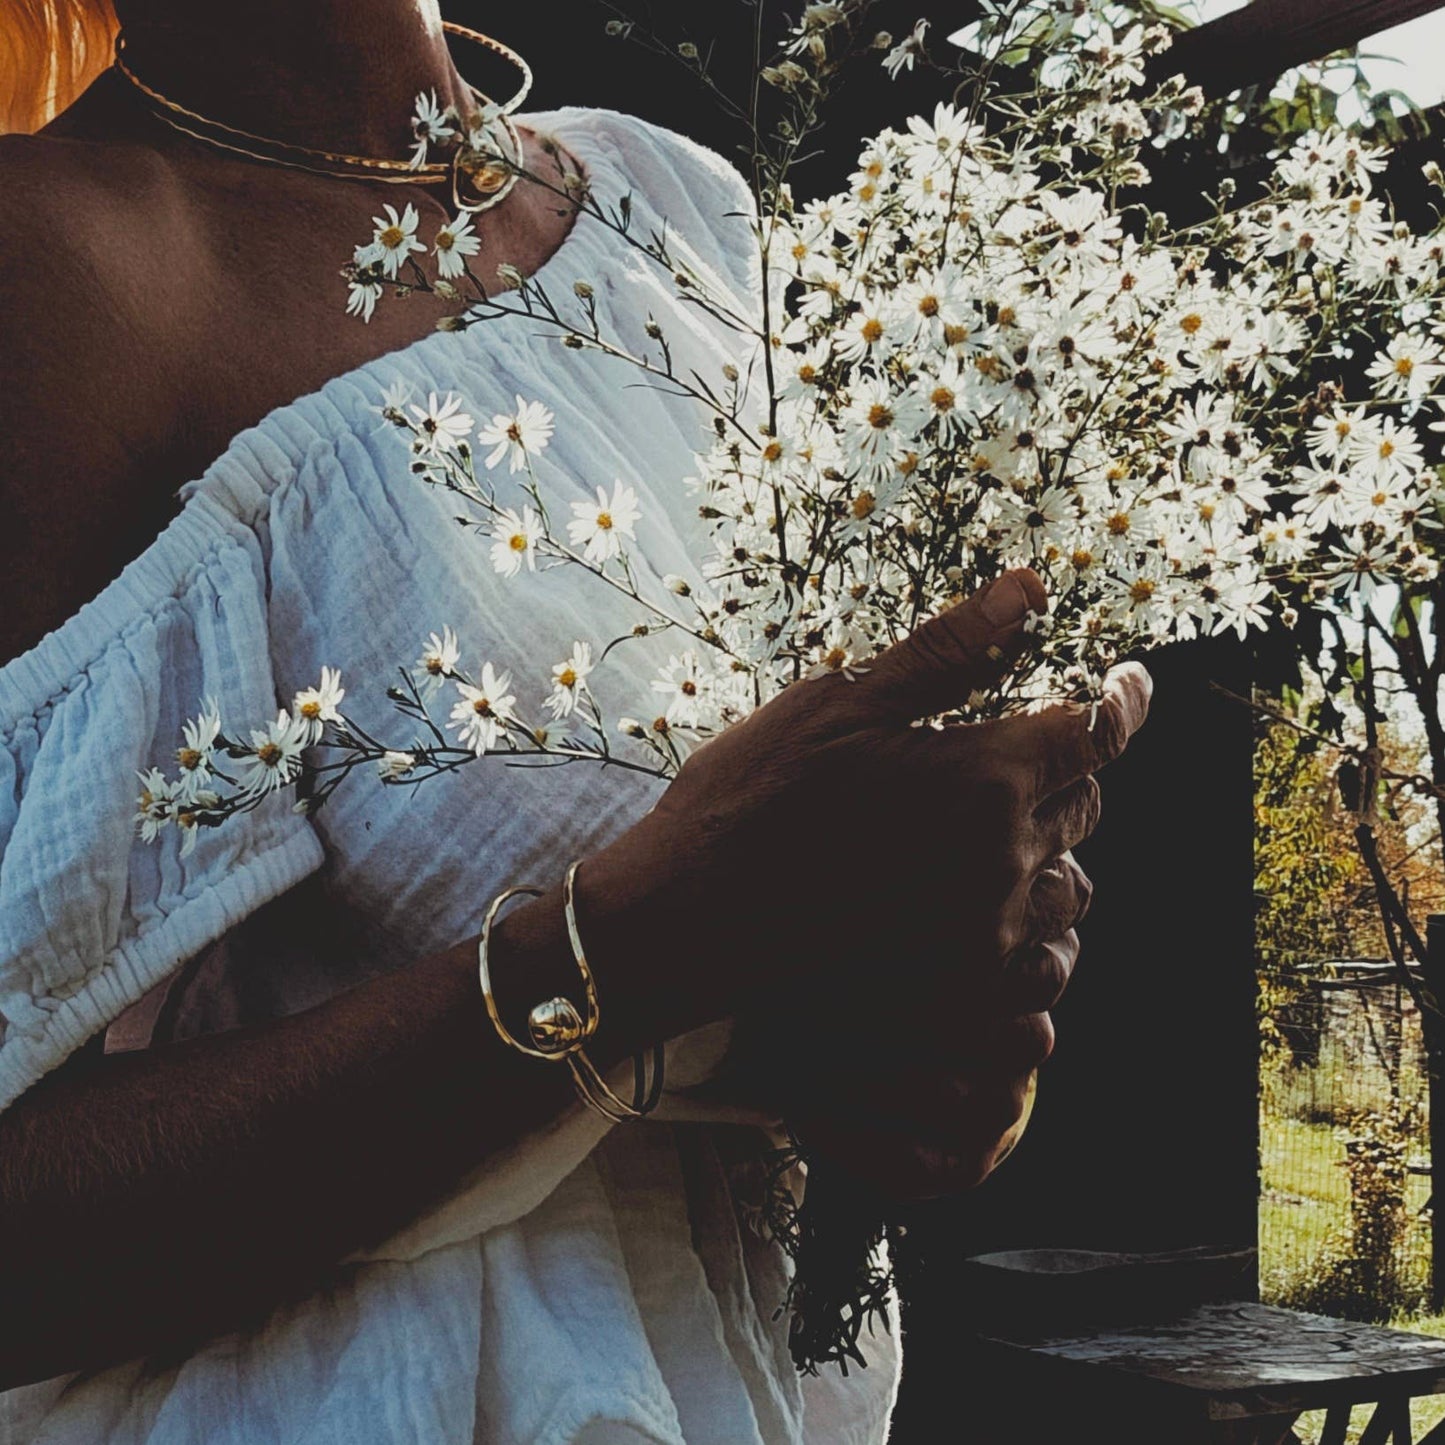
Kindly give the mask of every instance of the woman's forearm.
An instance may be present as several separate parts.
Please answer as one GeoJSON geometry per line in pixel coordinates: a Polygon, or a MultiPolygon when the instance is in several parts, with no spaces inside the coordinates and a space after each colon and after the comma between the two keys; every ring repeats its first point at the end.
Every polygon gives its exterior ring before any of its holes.
{"type": "MultiPolygon", "coordinates": [[[[485,1015],[477,981],[475,944],[469,943],[368,983],[311,1010],[258,1027],[108,1059],[88,1075],[44,1079],[0,1118],[0,1388],[183,1344],[260,1318],[280,1301],[305,1294],[345,1254],[385,1239],[489,1155],[555,1115],[574,1099],[566,1067],[523,1057],[500,1043],[485,1015]]],[[[583,869],[584,936],[601,992],[602,1027],[588,1054],[603,1068],[659,1038],[673,1036],[719,1015],[723,1001],[698,995],[638,939],[657,936],[655,921],[637,918],[635,868],[618,874],[615,888],[600,857],[583,869]]],[[[532,1002],[578,988],[558,895],[512,905],[493,934],[494,990],[515,1033],[532,1002]]]]}

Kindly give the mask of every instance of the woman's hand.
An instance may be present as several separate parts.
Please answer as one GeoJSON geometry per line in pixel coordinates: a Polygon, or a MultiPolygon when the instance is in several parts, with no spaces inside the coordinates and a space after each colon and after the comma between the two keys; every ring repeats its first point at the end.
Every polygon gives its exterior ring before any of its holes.
{"type": "Polygon", "coordinates": [[[1053,1049],[1051,1012],[1071,976],[1080,948],[1075,926],[1087,909],[1092,885],[1067,854],[1040,875],[1032,899],[1031,932],[1040,940],[1023,945],[998,968],[978,968],[975,960],[939,959],[911,999],[892,1001],[856,997],[833,1008],[826,1033],[811,1033],[788,1072],[784,1113],[809,1156],[898,1202],[935,1197],[975,1187],[1013,1150],[1031,1107],[1035,1074],[1053,1049]]]}
{"type": "Polygon", "coordinates": [[[1094,717],[1085,707],[1061,707],[974,725],[918,727],[916,721],[954,706],[997,679],[1023,646],[1025,617],[1048,605],[1038,577],[1023,569],[1006,575],[875,659],[854,681],[837,675],[803,680],[693,754],[651,813],[581,872],[579,896],[592,872],[596,891],[627,912],[629,947],[665,961],[658,987],[696,995],[697,1020],[761,1007],[801,982],[815,985],[822,997],[867,977],[881,1000],[915,998],[924,967],[947,955],[949,966],[982,978],[1039,934],[1030,931],[1030,900],[1044,870],[1092,831],[1100,803],[1092,772],[1117,755],[1146,716],[1149,678],[1137,665],[1116,669],[1094,717]]]}

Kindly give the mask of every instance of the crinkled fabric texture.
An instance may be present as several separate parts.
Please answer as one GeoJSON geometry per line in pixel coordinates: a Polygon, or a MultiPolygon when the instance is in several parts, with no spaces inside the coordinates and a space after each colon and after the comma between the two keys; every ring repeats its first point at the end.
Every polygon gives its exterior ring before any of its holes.
{"type": "MultiPolygon", "coordinates": [[[[346,979],[311,974],[293,961],[247,992],[278,1012],[307,1007],[347,984],[475,934],[486,899],[513,881],[548,876],[605,842],[652,804],[656,783],[586,766],[521,771],[483,762],[413,792],[354,780],[311,822],[279,801],[205,835],[185,861],[173,835],[148,848],[132,839],[137,770],[170,762],[183,719],[214,695],[227,719],[261,720],[331,664],[350,682],[346,710],[377,735],[395,736],[398,720],[381,694],[392,668],[445,622],[457,627],[469,665],[492,659],[535,697],[574,637],[599,646],[632,628],[626,601],[577,572],[497,578],[483,542],[453,521],[454,503],[409,476],[404,442],[374,409],[388,384],[462,393],[479,418],[535,398],[557,412],[557,432],[537,471],[555,513],[620,478],[640,493],[639,553],[656,573],[695,574],[697,511],[684,486],[704,422],[691,403],[646,386],[622,362],[561,347],[546,327],[509,317],[456,335],[435,335],[337,378],[244,431],[185,495],[182,515],[102,596],[0,673],[0,1107],[5,1105],[247,914],[318,870],[327,896],[365,924],[363,956],[346,979]]],[[[897,1327],[870,1340],[871,1369],[801,1381],[787,1358],[782,1254],[739,1224],[738,1184],[764,1136],[732,1126],[679,1122],[613,1129],[578,1106],[485,1167],[383,1248],[344,1264],[327,1291],[161,1370],[143,1361],[0,1394],[2,1445],[323,1445],[635,1445],[870,1445],[883,1440],[897,1380],[897,1327]]],[[[681,136],[611,111],[571,107],[526,118],[576,154],[606,206],[630,191],[640,234],[660,225],[740,298],[759,285],[746,187],[730,164],[681,136]]],[[[675,297],[670,279],[608,228],[585,214],[537,277],[561,301],[578,278],[592,283],[604,321],[640,349],[649,312],[664,325],[679,365],[713,375],[738,345],[732,333],[675,297]]],[[[635,711],[666,648],[651,639],[619,649],[599,676],[605,711],[635,711]]],[[[703,1077],[719,1056],[716,1037],[670,1044],[676,1078],[703,1077]]]]}

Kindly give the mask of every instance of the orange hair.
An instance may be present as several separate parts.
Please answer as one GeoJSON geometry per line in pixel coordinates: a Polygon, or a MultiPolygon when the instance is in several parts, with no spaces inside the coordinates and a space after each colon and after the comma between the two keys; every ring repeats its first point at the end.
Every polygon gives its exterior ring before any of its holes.
{"type": "Polygon", "coordinates": [[[0,132],[34,132],[66,108],[111,61],[114,37],[119,26],[110,0],[0,0],[0,132]]]}

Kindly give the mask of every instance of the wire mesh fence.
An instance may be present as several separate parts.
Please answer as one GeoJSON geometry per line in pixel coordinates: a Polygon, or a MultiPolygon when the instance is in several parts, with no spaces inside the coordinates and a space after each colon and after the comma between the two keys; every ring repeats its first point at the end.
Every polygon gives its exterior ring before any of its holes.
{"type": "Polygon", "coordinates": [[[1273,1046],[1267,1050],[1261,1073],[1260,1265],[1262,1293],[1268,1301],[1349,1318],[1383,1320],[1421,1312],[1429,1303],[1431,1222],[1427,1055],[1418,1010],[1388,962],[1336,961],[1261,982],[1273,1046]]]}

